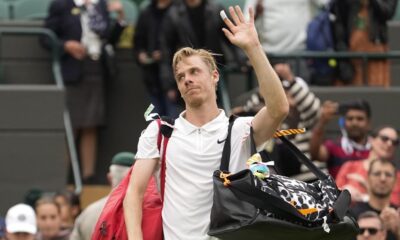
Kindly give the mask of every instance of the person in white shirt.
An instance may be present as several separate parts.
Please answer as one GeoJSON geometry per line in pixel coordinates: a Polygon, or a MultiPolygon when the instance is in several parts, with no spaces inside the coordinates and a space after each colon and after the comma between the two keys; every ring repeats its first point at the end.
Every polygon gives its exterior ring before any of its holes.
{"type": "MultiPolygon", "coordinates": [[[[169,240],[185,239],[207,240],[212,239],[207,233],[210,221],[210,213],[212,205],[212,173],[219,167],[222,154],[223,142],[227,135],[228,119],[223,110],[218,109],[216,98],[216,88],[220,77],[212,53],[205,50],[186,47],[176,52],[173,59],[172,67],[179,91],[185,103],[185,109],[176,120],[166,153],[166,168],[165,189],[163,207],[163,221],[164,239],[169,240]]],[[[241,48],[247,55],[257,75],[261,94],[270,104],[259,111],[255,117],[238,118],[233,126],[231,144],[231,156],[230,171],[235,172],[246,167],[245,163],[250,154],[250,141],[249,137],[250,127],[254,130],[254,138],[256,145],[260,146],[272,136],[288,113],[289,107],[285,94],[279,79],[270,64],[259,41],[257,32],[254,26],[254,14],[250,9],[250,20],[245,19],[239,6],[228,8],[233,22],[222,11],[221,16],[228,27],[222,29],[231,43],[241,48]]],[[[158,166],[160,154],[157,148],[157,142],[158,128],[154,121],[147,128],[139,139],[135,171],[141,173],[132,175],[124,202],[124,212],[129,240],[143,240],[141,227],[143,194],[150,178],[158,166]]]]}

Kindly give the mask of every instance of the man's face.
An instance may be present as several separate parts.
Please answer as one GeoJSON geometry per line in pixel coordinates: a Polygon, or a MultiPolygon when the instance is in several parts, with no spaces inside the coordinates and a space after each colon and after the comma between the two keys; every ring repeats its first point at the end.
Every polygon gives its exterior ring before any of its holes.
{"type": "Polygon", "coordinates": [[[348,134],[348,137],[353,140],[357,142],[363,139],[367,136],[369,129],[370,129],[369,120],[366,113],[364,111],[353,109],[351,109],[346,113],[345,118],[345,128],[348,134]]]}
{"type": "Polygon", "coordinates": [[[386,233],[387,232],[382,229],[381,222],[376,218],[363,218],[358,221],[359,226],[361,231],[361,233],[357,235],[357,240],[384,240],[386,237],[386,233]]]}
{"type": "Polygon", "coordinates": [[[379,198],[383,198],[390,197],[393,189],[396,182],[396,171],[392,165],[388,163],[376,162],[370,167],[372,167],[369,174],[367,179],[370,192],[370,194],[374,196],[379,198]]]}
{"type": "Polygon", "coordinates": [[[33,240],[35,239],[33,234],[21,232],[17,232],[19,233],[7,233],[7,240],[33,240]]]}
{"type": "Polygon", "coordinates": [[[376,137],[373,138],[371,142],[372,146],[372,150],[375,155],[379,158],[388,160],[392,160],[394,156],[395,151],[397,148],[399,141],[399,139],[397,133],[394,129],[388,127],[380,130],[376,137]]]}
{"type": "Polygon", "coordinates": [[[192,56],[185,58],[177,64],[176,69],[175,75],[179,91],[187,106],[197,107],[208,101],[216,102],[216,85],[218,81],[219,77],[218,71],[215,70],[211,72],[207,64],[198,56],[192,56]]]}

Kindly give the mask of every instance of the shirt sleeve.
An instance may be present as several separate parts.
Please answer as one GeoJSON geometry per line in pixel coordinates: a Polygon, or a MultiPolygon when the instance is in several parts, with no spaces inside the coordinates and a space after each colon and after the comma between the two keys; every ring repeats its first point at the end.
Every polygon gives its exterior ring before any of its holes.
{"type": "Polygon", "coordinates": [[[136,155],[136,159],[150,159],[159,158],[160,156],[159,151],[157,145],[157,141],[159,129],[158,125],[155,120],[148,125],[148,127],[142,133],[142,134],[139,139],[137,151],[136,155]]]}

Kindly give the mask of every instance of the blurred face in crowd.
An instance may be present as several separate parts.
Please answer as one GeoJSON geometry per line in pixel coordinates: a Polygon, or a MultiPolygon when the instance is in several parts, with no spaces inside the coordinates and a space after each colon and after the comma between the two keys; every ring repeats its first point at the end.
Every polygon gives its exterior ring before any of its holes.
{"type": "Polygon", "coordinates": [[[73,222],[72,209],[71,205],[65,197],[61,196],[57,196],[55,199],[55,200],[58,204],[60,206],[60,210],[61,216],[62,225],[67,225],[73,222]]]}
{"type": "Polygon", "coordinates": [[[199,6],[202,2],[204,0],[185,0],[186,4],[190,7],[194,7],[199,6]]]}
{"type": "Polygon", "coordinates": [[[349,109],[345,115],[345,128],[348,134],[348,137],[353,140],[357,142],[362,141],[367,136],[368,132],[370,129],[369,119],[365,111],[354,109],[349,109]]]}
{"type": "Polygon", "coordinates": [[[36,209],[37,220],[38,228],[39,232],[42,234],[44,239],[50,239],[56,236],[57,236],[60,231],[61,227],[61,216],[60,211],[57,205],[50,203],[44,203],[37,206],[36,209]]]}
{"type": "Polygon", "coordinates": [[[396,169],[390,163],[386,163],[377,161],[372,163],[370,167],[368,178],[368,183],[370,194],[376,197],[381,198],[385,198],[390,197],[391,194],[396,182],[396,169]]]}
{"type": "MultiPolygon", "coordinates": [[[[22,232],[18,232],[16,233],[7,233],[7,240],[34,240],[35,238],[33,234],[22,232]]],[[[4,239],[2,238],[0,238],[0,239],[4,239]]]]}
{"type": "Polygon", "coordinates": [[[379,219],[378,218],[374,218],[370,217],[372,218],[365,218],[358,220],[358,223],[360,228],[360,232],[357,237],[357,240],[384,240],[386,237],[386,232],[381,228],[383,227],[379,219]]]}
{"type": "Polygon", "coordinates": [[[374,137],[371,142],[372,146],[372,150],[374,154],[377,158],[389,160],[392,160],[393,158],[398,145],[399,145],[399,140],[398,135],[396,130],[390,127],[385,127],[378,132],[377,136],[374,137]]]}

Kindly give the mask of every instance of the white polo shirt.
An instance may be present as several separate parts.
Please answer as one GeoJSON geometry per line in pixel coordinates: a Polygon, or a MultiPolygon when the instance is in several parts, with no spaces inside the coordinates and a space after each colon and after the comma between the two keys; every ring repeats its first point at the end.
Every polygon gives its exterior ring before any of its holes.
{"type": "MultiPolygon", "coordinates": [[[[222,109],[220,114],[210,122],[200,127],[196,127],[183,118],[183,112],[175,122],[175,128],[167,146],[166,159],[167,164],[163,216],[164,238],[168,240],[208,240],[212,239],[207,233],[209,228],[213,194],[213,185],[212,176],[214,171],[219,169],[224,144],[222,141],[226,139],[229,120],[222,109]]],[[[232,129],[230,172],[236,172],[246,168],[246,161],[250,156],[250,140],[249,136],[252,117],[237,118],[232,129]]],[[[137,159],[151,159],[160,157],[157,146],[158,126],[154,120],[142,134],[138,144],[137,159]]]]}

